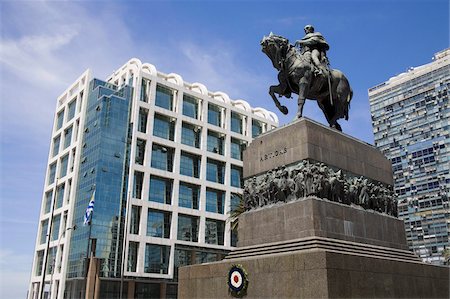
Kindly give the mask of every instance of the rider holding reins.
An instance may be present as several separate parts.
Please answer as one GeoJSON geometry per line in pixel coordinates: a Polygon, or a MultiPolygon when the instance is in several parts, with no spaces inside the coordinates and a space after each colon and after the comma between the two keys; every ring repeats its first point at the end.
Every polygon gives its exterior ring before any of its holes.
{"type": "Polygon", "coordinates": [[[328,65],[329,63],[326,55],[326,51],[329,50],[329,46],[322,34],[319,32],[314,32],[314,27],[311,25],[305,25],[304,30],[306,35],[300,40],[296,40],[295,46],[300,45],[301,49],[301,52],[307,55],[310,55],[312,63],[316,68],[314,72],[317,75],[321,74],[328,75],[328,65]]]}

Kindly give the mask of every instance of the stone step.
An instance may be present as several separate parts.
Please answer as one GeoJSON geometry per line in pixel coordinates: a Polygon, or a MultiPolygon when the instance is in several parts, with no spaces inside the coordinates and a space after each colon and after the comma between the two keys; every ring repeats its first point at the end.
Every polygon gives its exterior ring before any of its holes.
{"type": "Polygon", "coordinates": [[[289,252],[301,251],[315,249],[320,249],[342,253],[355,254],[382,258],[412,261],[413,262],[420,262],[419,258],[409,251],[366,244],[339,240],[335,239],[316,237],[309,238],[303,238],[289,241],[277,242],[259,245],[250,246],[239,248],[229,253],[225,258],[225,260],[273,254],[281,254],[289,252]]]}

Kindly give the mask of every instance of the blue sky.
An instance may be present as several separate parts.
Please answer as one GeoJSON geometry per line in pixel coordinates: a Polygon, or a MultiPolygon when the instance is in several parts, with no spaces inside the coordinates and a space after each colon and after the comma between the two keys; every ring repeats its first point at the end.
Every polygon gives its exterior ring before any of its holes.
{"type": "MultiPolygon", "coordinates": [[[[1,88],[0,125],[1,134],[0,211],[0,298],[24,298],[30,274],[54,112],[57,96],[87,68],[91,68],[96,78],[105,78],[132,57],[154,64],[159,71],[180,74],[186,82],[202,82],[210,91],[224,91],[233,99],[244,99],[252,105],[276,111],[267,92],[269,86],[276,83],[276,72],[269,60],[261,51],[259,43],[262,37],[272,32],[289,38],[292,42],[302,37],[304,25],[311,24],[324,35],[331,47],[328,54],[332,67],[342,70],[349,79],[354,92],[349,122],[341,120],[344,132],[373,144],[367,93],[367,89],[415,66],[430,62],[433,54],[449,46],[449,0],[397,1],[188,1],[68,2],[0,1],[0,24],[1,30],[0,53],[1,88]]],[[[323,118],[315,103],[308,101],[303,114],[323,122],[323,118]]],[[[295,100],[282,99],[291,111],[295,111],[295,100]]],[[[282,118],[279,112],[281,125],[291,120],[294,114],[282,118]]]]}

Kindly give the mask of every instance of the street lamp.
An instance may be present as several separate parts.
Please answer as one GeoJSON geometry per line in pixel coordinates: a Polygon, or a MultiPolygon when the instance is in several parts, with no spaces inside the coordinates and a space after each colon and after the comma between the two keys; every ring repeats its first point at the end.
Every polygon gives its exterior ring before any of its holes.
{"type": "Polygon", "coordinates": [[[76,230],[77,226],[78,225],[74,225],[71,227],[67,228],[60,234],[56,248],[56,253],[53,258],[52,264],[52,268],[50,281],[50,285],[48,298],[51,299],[52,286],[53,282],[53,277],[56,264],[56,258],[58,250],[60,245],[61,239],[64,235],[65,236],[66,231],[72,230],[76,230]]]}

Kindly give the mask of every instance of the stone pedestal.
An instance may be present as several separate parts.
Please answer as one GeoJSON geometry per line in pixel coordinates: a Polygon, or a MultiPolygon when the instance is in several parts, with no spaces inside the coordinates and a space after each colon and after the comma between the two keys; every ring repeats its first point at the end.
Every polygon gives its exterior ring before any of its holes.
{"type": "MultiPolygon", "coordinates": [[[[228,271],[234,265],[239,264],[247,271],[249,283],[245,298],[449,298],[449,268],[423,264],[407,247],[403,222],[394,217],[352,205],[346,205],[310,196],[285,203],[281,202],[245,212],[239,218],[238,247],[220,262],[189,266],[180,268],[178,296],[182,298],[232,298],[227,282],[228,271]]],[[[321,162],[349,173],[387,184],[393,183],[389,161],[370,145],[306,119],[301,120],[263,135],[254,140],[244,155],[244,175],[247,179],[278,167],[292,164],[305,159],[321,162]]]]}

